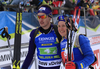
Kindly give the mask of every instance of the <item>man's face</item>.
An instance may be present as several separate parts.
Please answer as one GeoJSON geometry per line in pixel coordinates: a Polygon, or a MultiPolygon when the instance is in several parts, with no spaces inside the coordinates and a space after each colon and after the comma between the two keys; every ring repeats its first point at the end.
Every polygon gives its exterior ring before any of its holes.
{"type": "Polygon", "coordinates": [[[38,15],[37,15],[40,26],[44,29],[48,29],[50,26],[50,22],[51,18],[49,17],[44,13],[38,13],[38,15]]]}

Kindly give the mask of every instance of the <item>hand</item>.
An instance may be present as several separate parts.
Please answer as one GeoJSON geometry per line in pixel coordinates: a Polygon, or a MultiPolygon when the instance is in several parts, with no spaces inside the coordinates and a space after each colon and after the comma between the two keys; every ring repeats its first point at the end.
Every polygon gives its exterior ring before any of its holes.
{"type": "Polygon", "coordinates": [[[61,52],[62,60],[64,66],[65,64],[66,60],[67,62],[67,57],[66,53],[63,52],[65,51],[61,52]]]}
{"type": "Polygon", "coordinates": [[[5,30],[8,34],[8,27],[5,27],[5,30]]]}
{"type": "Polygon", "coordinates": [[[65,65],[65,69],[76,69],[76,66],[74,62],[68,61],[65,65]]]}

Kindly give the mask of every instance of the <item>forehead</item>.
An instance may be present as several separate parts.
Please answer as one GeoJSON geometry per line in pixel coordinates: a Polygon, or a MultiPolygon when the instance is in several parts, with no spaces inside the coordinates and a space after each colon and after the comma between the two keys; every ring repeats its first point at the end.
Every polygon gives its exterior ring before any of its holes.
{"type": "Polygon", "coordinates": [[[37,15],[45,15],[47,14],[40,12],[42,13],[38,13],[37,15]]]}
{"type": "Polygon", "coordinates": [[[65,22],[64,21],[60,21],[59,20],[58,25],[65,25],[65,22]]]}

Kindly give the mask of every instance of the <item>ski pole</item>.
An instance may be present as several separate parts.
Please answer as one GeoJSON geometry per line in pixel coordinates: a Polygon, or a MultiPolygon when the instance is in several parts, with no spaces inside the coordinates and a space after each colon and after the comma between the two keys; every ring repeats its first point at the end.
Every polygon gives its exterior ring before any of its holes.
{"type": "Polygon", "coordinates": [[[12,53],[10,43],[9,41],[11,37],[8,33],[8,27],[3,28],[1,29],[5,29],[4,30],[1,35],[4,39],[6,37],[7,38],[8,46],[10,50],[10,55],[12,60],[12,53]]]}
{"type": "Polygon", "coordinates": [[[67,43],[68,55],[68,61],[70,61],[70,57],[69,54],[70,56],[69,49],[69,40],[70,42],[69,37],[69,33],[67,28],[67,43]]]}
{"type": "Polygon", "coordinates": [[[87,28],[86,24],[86,20],[85,11],[85,7],[84,9],[84,15],[85,27],[85,34],[87,37],[87,29],[86,26],[87,28]]]}
{"type": "Polygon", "coordinates": [[[6,27],[1,29],[4,29],[1,35],[4,39],[6,36],[8,44],[8,46],[10,51],[11,61],[13,57],[12,58],[12,53],[10,43],[9,41],[11,37],[8,33],[8,27],[6,27]]]}
{"type": "Polygon", "coordinates": [[[0,31],[3,29],[5,28],[1,28],[0,31]]]}
{"type": "Polygon", "coordinates": [[[72,46],[72,32],[73,28],[72,23],[71,21],[72,30],[71,28],[70,31],[70,60],[71,62],[71,58],[72,48],[71,50],[72,46]]]}
{"type": "Polygon", "coordinates": [[[11,37],[8,33],[8,28],[6,26],[5,31],[7,32],[7,36],[6,39],[7,37],[8,46],[10,50],[11,61],[13,59],[12,52],[9,40],[10,40],[11,37]]]}
{"type": "MultiPolygon", "coordinates": [[[[72,40],[72,27],[70,26],[67,30],[67,43],[68,55],[68,61],[71,61],[71,49],[72,45],[71,47],[72,43],[71,44],[72,40]]],[[[71,22],[71,21],[70,20],[70,22],[71,22]]]]}

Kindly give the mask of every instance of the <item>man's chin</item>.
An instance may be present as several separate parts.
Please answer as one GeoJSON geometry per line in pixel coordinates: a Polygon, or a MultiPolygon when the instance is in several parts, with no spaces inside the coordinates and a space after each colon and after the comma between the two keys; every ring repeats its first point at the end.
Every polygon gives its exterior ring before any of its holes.
{"type": "Polygon", "coordinates": [[[44,25],[39,25],[42,27],[44,27],[44,25]]]}

